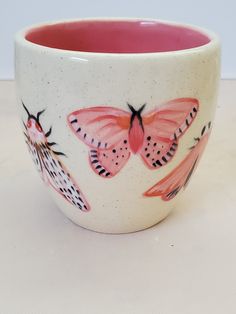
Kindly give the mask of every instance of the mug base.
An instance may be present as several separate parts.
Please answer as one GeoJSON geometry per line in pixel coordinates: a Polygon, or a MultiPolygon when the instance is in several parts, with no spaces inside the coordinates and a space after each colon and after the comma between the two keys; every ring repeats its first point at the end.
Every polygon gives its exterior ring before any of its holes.
{"type": "Polygon", "coordinates": [[[73,223],[77,226],[78,226],[84,229],[98,233],[107,234],[112,234],[116,235],[121,234],[126,234],[133,233],[145,230],[155,226],[156,225],[165,219],[170,213],[173,209],[163,211],[161,215],[158,215],[155,220],[153,218],[150,223],[135,225],[124,226],[120,225],[119,226],[115,225],[94,225],[83,223],[71,215],[69,214],[71,213],[66,212],[61,208],[58,209],[73,223]]]}

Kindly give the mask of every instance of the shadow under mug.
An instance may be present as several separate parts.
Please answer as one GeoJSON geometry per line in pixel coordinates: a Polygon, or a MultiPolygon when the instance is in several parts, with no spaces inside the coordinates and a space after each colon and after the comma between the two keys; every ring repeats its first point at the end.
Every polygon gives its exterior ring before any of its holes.
{"type": "Polygon", "coordinates": [[[217,90],[219,81],[220,53],[219,40],[214,33],[198,27],[150,19],[102,19],[86,19],[52,22],[27,28],[17,33],[15,41],[16,81],[20,116],[26,142],[33,160],[38,171],[58,206],[71,220],[83,227],[100,232],[113,233],[124,233],[145,229],[164,219],[174,207],[181,193],[186,187],[199,162],[210,134],[216,105],[217,90]]]}

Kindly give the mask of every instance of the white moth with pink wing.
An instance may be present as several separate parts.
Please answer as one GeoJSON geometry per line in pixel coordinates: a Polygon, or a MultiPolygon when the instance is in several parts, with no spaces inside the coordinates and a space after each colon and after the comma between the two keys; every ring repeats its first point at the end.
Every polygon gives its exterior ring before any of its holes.
{"type": "Polygon", "coordinates": [[[65,157],[64,153],[53,150],[52,147],[57,143],[53,142],[49,142],[47,138],[50,136],[52,130],[50,127],[49,132],[45,133],[40,123],[39,118],[44,111],[38,112],[36,116],[32,115],[28,110],[24,104],[22,104],[28,116],[26,124],[23,122],[25,129],[24,135],[25,135],[30,154],[38,171],[40,174],[44,182],[48,184],[55,190],[63,196],[66,200],[79,209],[83,211],[88,211],[90,207],[84,196],[79,188],[77,184],[68,171],[59,158],[60,155],[65,157]]]}

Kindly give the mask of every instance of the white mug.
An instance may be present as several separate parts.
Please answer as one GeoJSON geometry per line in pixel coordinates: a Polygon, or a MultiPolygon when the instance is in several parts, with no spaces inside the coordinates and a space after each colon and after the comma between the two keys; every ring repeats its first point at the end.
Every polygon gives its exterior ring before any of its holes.
{"type": "Polygon", "coordinates": [[[109,233],[124,233],[145,229],[157,223],[166,217],[175,206],[180,194],[184,191],[198,163],[207,142],[211,129],[214,116],[219,78],[220,50],[219,41],[216,35],[209,31],[193,26],[149,19],[84,19],[47,23],[31,27],[18,32],[16,36],[16,80],[20,113],[25,139],[36,167],[59,208],[73,221],[79,225],[92,230],[109,233]]]}

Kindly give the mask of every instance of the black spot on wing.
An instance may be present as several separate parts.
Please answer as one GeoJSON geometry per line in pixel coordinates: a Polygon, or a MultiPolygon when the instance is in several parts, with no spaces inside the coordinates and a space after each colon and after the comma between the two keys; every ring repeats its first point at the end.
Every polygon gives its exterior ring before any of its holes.
{"type": "Polygon", "coordinates": [[[53,151],[48,147],[46,147],[42,146],[42,156],[45,157],[44,163],[46,171],[47,171],[51,179],[51,183],[54,188],[68,201],[75,206],[81,210],[86,210],[83,206],[83,200],[81,196],[80,198],[80,192],[76,186],[75,185],[71,178],[70,173],[66,172],[65,172],[62,162],[57,158],[56,160],[53,151]],[[45,156],[46,154],[47,158],[45,156]]]}
{"type": "Polygon", "coordinates": [[[70,122],[71,124],[79,122],[78,121],[76,117],[75,119],[74,119],[71,121],[70,122]]]}
{"type": "Polygon", "coordinates": [[[160,166],[162,166],[162,164],[160,160],[156,160],[156,164],[160,166]]]}
{"type": "Polygon", "coordinates": [[[101,175],[107,170],[103,169],[99,171],[99,175],[101,175]]]}
{"type": "Polygon", "coordinates": [[[162,159],[166,164],[167,162],[167,160],[165,156],[163,156],[162,159]]]}

